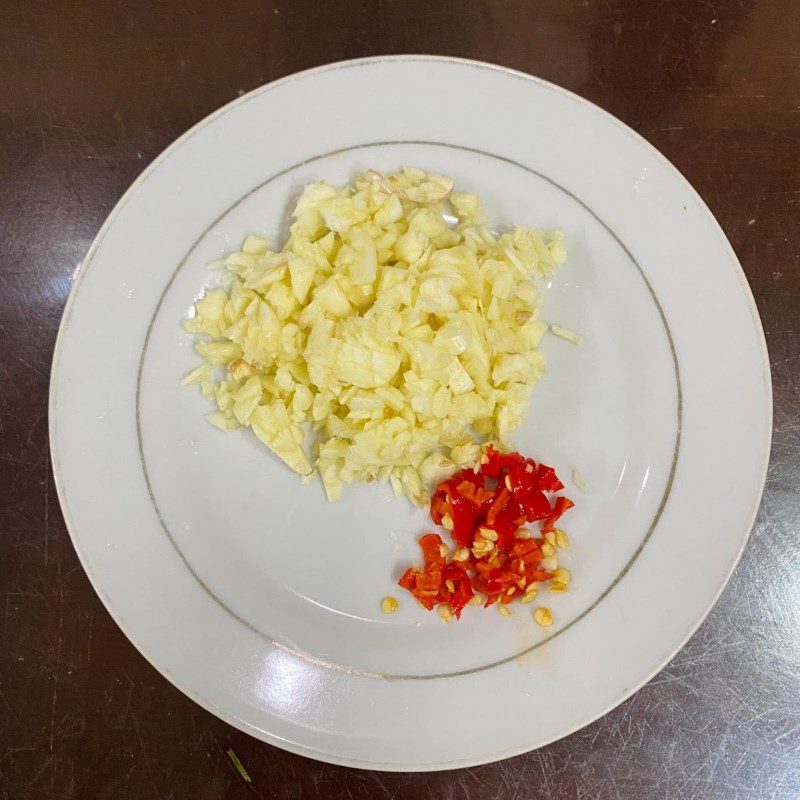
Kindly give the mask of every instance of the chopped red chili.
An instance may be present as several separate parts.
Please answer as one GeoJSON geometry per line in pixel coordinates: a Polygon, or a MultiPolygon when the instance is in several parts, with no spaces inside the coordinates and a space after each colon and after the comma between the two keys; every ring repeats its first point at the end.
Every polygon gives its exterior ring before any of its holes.
{"type": "Polygon", "coordinates": [[[540,463],[538,466],[537,475],[540,490],[552,493],[562,490],[564,487],[563,483],[559,480],[553,468],[540,463]]]}
{"type": "Polygon", "coordinates": [[[524,497],[523,506],[525,513],[526,521],[531,522],[547,518],[551,515],[551,508],[549,502],[543,492],[536,491],[524,497]]]}
{"type": "Polygon", "coordinates": [[[486,527],[492,528],[497,517],[507,504],[511,496],[511,495],[507,488],[503,487],[500,492],[496,496],[486,515],[486,527]]]}
{"type": "Polygon", "coordinates": [[[548,532],[554,530],[555,524],[562,515],[568,510],[574,506],[574,503],[566,497],[561,496],[556,499],[554,507],[551,514],[546,518],[542,526],[542,532],[548,532]]]}
{"type": "Polygon", "coordinates": [[[494,493],[468,480],[463,480],[456,488],[457,492],[478,507],[483,507],[494,498],[494,493]]]}
{"type": "Polygon", "coordinates": [[[485,596],[485,607],[497,603],[504,605],[524,596],[531,586],[552,579],[553,573],[542,569],[544,538],[518,538],[517,532],[523,524],[542,520],[541,535],[551,531],[562,515],[574,505],[567,497],[557,496],[552,506],[546,496],[564,489],[553,468],[516,453],[502,453],[489,444],[478,471],[464,469],[439,484],[432,498],[430,513],[434,523],[448,528],[459,549],[459,553],[447,561],[447,549],[437,533],[426,534],[419,540],[424,562],[422,567],[408,569],[397,583],[409,592],[429,611],[437,605],[446,605],[457,618],[478,592],[485,596]]]}
{"type": "Polygon", "coordinates": [[[442,551],[442,547],[443,543],[439,535],[431,533],[420,538],[419,543],[425,564],[444,565],[445,561],[444,553],[442,551]]]}

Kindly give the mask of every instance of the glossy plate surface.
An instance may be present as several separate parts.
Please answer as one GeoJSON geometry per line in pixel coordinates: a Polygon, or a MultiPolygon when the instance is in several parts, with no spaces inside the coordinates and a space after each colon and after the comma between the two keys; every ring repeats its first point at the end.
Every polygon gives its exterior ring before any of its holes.
{"type": "Polygon", "coordinates": [[[748,535],[763,486],[771,424],[770,380],[761,326],[740,266],[716,222],[694,191],[665,159],[621,123],[573,94],[527,76],[480,63],[412,56],[341,63],[293,76],[248,94],[202,122],[169,148],[136,182],[105,223],[77,276],[59,336],[51,389],[51,443],[58,490],[73,540],[95,588],[127,635],[158,669],[197,702],[243,730],[290,750],[333,762],[387,769],[439,769],[485,762],[536,747],[584,725],[624,699],[664,665],[703,619],[734,566],[748,535]],[[544,316],[585,334],[580,348],[550,336],[543,343],[549,366],[514,443],[522,450],[554,465],[566,479],[578,468],[589,490],[566,487],[579,504],[568,520],[572,546],[562,562],[574,573],[569,594],[542,596],[557,621],[547,632],[533,624],[529,607],[516,606],[512,618],[469,608],[460,623],[446,625],[393,588],[401,570],[417,559],[416,538],[427,528],[425,515],[380,486],[350,487],[341,503],[329,505],[318,483],[305,488],[247,431],[223,434],[202,421],[208,402],[178,381],[198,360],[178,322],[214,278],[205,265],[236,248],[248,231],[282,238],[290,199],[309,181],[343,182],[370,166],[386,172],[405,164],[453,176],[459,188],[482,195],[495,228],[518,223],[565,230],[569,256],[546,293],[544,316]],[[378,605],[386,593],[400,597],[401,611],[383,616],[378,605]]]}

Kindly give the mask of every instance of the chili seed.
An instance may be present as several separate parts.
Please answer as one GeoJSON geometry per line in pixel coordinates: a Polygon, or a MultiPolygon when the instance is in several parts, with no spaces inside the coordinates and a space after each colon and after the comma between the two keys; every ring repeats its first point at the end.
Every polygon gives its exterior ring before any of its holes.
{"type": "Polygon", "coordinates": [[[563,568],[559,568],[554,571],[553,575],[553,579],[565,585],[569,584],[571,580],[571,574],[568,569],[563,568]]]}
{"type": "Polygon", "coordinates": [[[381,609],[385,614],[389,614],[393,613],[397,611],[399,606],[398,601],[394,597],[388,596],[384,597],[381,603],[381,609]]]}
{"type": "Polygon", "coordinates": [[[545,607],[538,607],[534,613],[534,619],[537,624],[542,627],[547,627],[553,624],[553,618],[551,612],[545,607]]]}

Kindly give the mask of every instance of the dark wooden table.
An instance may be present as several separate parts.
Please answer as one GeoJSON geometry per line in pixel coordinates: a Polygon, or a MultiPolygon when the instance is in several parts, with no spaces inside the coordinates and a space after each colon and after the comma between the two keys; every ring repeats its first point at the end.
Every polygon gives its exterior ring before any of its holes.
{"type": "Polygon", "coordinates": [[[800,8],[796,0],[510,0],[259,2],[67,0],[63,3],[0,1],[0,589],[0,799],[318,798],[448,800],[708,798],[794,800],[800,796],[800,521],[800,224],[800,8]],[[770,350],[775,392],[775,439],[763,507],[742,562],[713,613],[673,663],[625,704],[591,726],[547,748],[498,764],[450,773],[391,775],[328,766],[282,752],[239,733],[193,704],[150,667],[117,628],[95,595],[76,557],[62,521],[48,460],[47,415],[48,370],[58,323],[76,268],[107,213],[134,178],[172,140],[211,111],[247,90],[296,70],[346,57],[403,52],[452,54],[488,60],[525,70],[567,87],[620,117],[668,156],[696,187],[721,222],[744,266],[760,309],[770,350]],[[246,784],[225,753],[234,749],[253,779],[246,784]]]}

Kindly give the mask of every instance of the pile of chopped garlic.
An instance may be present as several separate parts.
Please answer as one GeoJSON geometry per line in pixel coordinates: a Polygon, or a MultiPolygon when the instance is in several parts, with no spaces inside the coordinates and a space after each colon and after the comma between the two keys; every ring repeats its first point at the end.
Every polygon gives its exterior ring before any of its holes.
{"type": "Polygon", "coordinates": [[[292,469],[307,478],[318,470],[330,501],[340,499],[344,483],[390,481],[395,491],[422,505],[428,501],[428,487],[458,468],[477,463],[485,439],[504,441],[521,422],[530,390],[542,374],[545,360],[536,349],[548,326],[538,318],[542,296],[532,279],[548,276],[566,258],[562,233],[519,227],[497,236],[488,230],[480,200],[475,195],[454,193],[452,179],[408,168],[387,177],[371,170],[339,190],[323,181],[306,187],[295,208],[289,238],[281,250],[272,252],[266,239],[248,235],[241,250],[222,261],[229,280],[195,302],[195,315],[183,322],[186,331],[207,336],[194,346],[205,362],[185,377],[184,384],[196,384],[219,408],[206,418],[223,431],[247,426],[292,469]]]}

